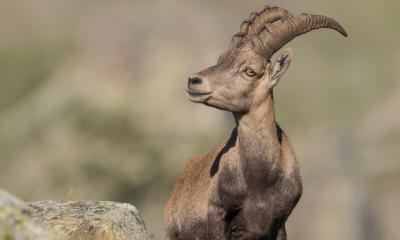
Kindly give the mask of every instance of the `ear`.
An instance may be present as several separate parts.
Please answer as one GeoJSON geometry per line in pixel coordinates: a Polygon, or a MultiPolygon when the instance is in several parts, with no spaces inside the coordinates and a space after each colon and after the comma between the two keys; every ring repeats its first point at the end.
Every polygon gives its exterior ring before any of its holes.
{"type": "Polygon", "coordinates": [[[280,78],[281,78],[288,68],[291,62],[293,56],[293,52],[290,48],[286,48],[281,54],[275,61],[272,66],[272,71],[270,81],[271,86],[275,86],[278,82],[280,78]]]}

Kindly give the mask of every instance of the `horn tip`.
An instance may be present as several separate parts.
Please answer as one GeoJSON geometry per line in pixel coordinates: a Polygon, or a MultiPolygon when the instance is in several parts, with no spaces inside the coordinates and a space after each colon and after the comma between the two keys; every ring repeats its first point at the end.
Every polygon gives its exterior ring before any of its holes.
{"type": "Polygon", "coordinates": [[[338,28],[339,33],[343,36],[347,38],[349,36],[346,30],[342,27],[339,29],[338,28]]]}
{"type": "Polygon", "coordinates": [[[348,34],[344,27],[339,23],[333,19],[331,19],[335,24],[333,25],[337,25],[333,28],[337,31],[343,36],[346,37],[348,37],[348,34]]]}

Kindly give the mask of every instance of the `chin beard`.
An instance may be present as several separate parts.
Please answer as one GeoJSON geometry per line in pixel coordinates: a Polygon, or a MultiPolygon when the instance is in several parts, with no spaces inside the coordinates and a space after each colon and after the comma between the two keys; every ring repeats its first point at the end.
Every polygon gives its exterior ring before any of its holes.
{"type": "Polygon", "coordinates": [[[212,98],[210,98],[203,102],[206,106],[212,107],[223,111],[233,112],[231,113],[237,112],[241,112],[240,107],[235,106],[231,104],[226,104],[222,102],[212,98]]]}

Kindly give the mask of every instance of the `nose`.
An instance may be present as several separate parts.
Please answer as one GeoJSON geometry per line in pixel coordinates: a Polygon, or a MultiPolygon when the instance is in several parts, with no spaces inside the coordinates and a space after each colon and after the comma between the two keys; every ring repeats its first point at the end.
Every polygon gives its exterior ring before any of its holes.
{"type": "Polygon", "coordinates": [[[197,85],[200,85],[202,83],[202,79],[196,76],[197,77],[189,77],[188,80],[188,87],[193,87],[197,85]]]}

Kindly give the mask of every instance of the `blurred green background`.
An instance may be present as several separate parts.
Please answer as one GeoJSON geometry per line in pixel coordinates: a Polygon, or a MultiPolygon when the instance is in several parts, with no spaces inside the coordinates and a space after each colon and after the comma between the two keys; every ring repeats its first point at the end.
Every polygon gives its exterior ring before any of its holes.
{"type": "Polygon", "coordinates": [[[154,239],[163,239],[162,210],[170,191],[186,160],[192,155],[201,153],[227,138],[234,124],[230,114],[187,102],[184,91],[187,76],[216,62],[218,55],[224,50],[243,19],[266,4],[283,6],[295,14],[307,12],[332,16],[344,25],[351,37],[346,39],[332,31],[318,31],[299,38],[289,44],[296,54],[290,69],[274,92],[278,120],[289,136],[299,159],[304,183],[304,196],[288,221],[288,234],[291,239],[359,240],[378,239],[400,239],[400,158],[400,2],[394,0],[372,1],[321,0],[283,1],[182,0],[156,1],[98,0],[94,1],[62,0],[1,0],[0,6],[0,186],[26,200],[51,199],[89,199],[131,202],[140,209],[154,239]]]}

